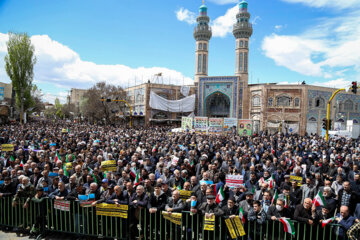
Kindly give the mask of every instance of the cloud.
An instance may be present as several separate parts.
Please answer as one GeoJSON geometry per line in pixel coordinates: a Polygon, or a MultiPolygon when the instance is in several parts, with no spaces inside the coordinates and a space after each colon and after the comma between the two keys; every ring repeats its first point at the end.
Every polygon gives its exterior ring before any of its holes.
{"type": "Polygon", "coordinates": [[[43,101],[48,102],[53,104],[55,103],[55,99],[58,98],[60,102],[61,103],[63,104],[67,102],[67,100],[68,92],[58,92],[57,94],[45,93],[43,96],[43,101]]]}
{"type": "Polygon", "coordinates": [[[251,22],[254,26],[255,25],[258,23],[256,22],[261,20],[261,17],[259,16],[255,16],[251,22]]]}
{"type": "Polygon", "coordinates": [[[329,8],[342,9],[350,8],[355,7],[359,7],[360,5],[360,0],[345,0],[347,1],[341,0],[343,1],[335,0],[282,0],[289,3],[299,3],[312,7],[320,8],[325,7],[329,8]]]}
{"type": "Polygon", "coordinates": [[[344,78],[340,78],[338,79],[322,82],[316,82],[311,84],[311,85],[315,85],[324,87],[339,88],[346,88],[346,89],[350,87],[351,83],[352,82],[344,79],[344,78]]]}
{"type": "Polygon", "coordinates": [[[219,5],[233,4],[238,2],[238,0],[209,0],[209,1],[219,5]]]}
{"type": "Polygon", "coordinates": [[[180,21],[187,22],[185,23],[191,24],[191,25],[196,23],[196,15],[195,13],[188,10],[189,9],[180,8],[179,10],[175,12],[176,14],[177,19],[180,21]]]}
{"type": "Polygon", "coordinates": [[[279,32],[280,31],[285,27],[282,25],[275,25],[275,28],[274,26],[275,31],[279,32]]]}
{"type": "Polygon", "coordinates": [[[285,67],[291,70],[307,76],[312,76],[330,78],[333,76],[339,76],[342,70],[338,68],[344,68],[358,72],[360,68],[360,10],[354,10],[347,14],[332,18],[324,18],[320,20],[316,24],[305,31],[297,35],[285,35],[273,34],[265,37],[262,44],[263,53],[268,57],[274,60],[277,65],[285,67]]]}
{"type": "MultiPolygon", "coordinates": [[[[144,68],[146,67],[131,68],[125,65],[118,64],[114,65],[103,65],[88,61],[85,61],[80,58],[79,54],[68,47],[52,39],[46,35],[33,35],[31,40],[35,48],[35,54],[37,58],[37,62],[34,69],[34,81],[36,84],[40,83],[53,84],[54,87],[61,87],[66,89],[73,88],[88,88],[101,81],[111,84],[124,87],[133,86],[136,78],[137,84],[142,83],[141,78],[145,83],[148,79],[152,80],[154,75],[161,72],[164,77],[164,82],[178,85],[183,83],[188,84],[193,84],[193,79],[185,76],[181,72],[163,67],[156,67],[144,68]]],[[[6,54],[6,48],[7,34],[0,33],[0,77],[2,80],[9,81],[4,69],[4,57],[6,54]]],[[[50,95],[44,92],[45,97],[50,99],[50,95]]]]}
{"type": "Polygon", "coordinates": [[[235,6],[231,8],[226,11],[225,15],[219,17],[212,21],[212,25],[211,23],[212,29],[212,35],[215,37],[225,37],[230,33],[232,33],[233,25],[236,21],[236,14],[239,12],[237,4],[236,6],[235,6]]]}

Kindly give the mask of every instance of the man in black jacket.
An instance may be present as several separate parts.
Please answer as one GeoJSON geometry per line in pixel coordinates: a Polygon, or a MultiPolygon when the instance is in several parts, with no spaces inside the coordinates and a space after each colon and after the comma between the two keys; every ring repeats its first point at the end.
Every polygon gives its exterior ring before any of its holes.
{"type": "Polygon", "coordinates": [[[6,177],[4,180],[4,184],[0,185],[0,198],[2,197],[11,196],[15,195],[16,191],[16,185],[12,182],[10,177],[6,177]]]}
{"type": "Polygon", "coordinates": [[[150,213],[160,212],[161,211],[165,209],[165,205],[167,201],[167,197],[163,192],[161,189],[162,188],[162,184],[159,183],[155,185],[154,192],[153,191],[150,195],[150,199],[149,199],[147,207],[148,207],[150,213]]]}
{"type": "Polygon", "coordinates": [[[312,201],[310,198],[306,198],[303,204],[300,204],[296,206],[294,215],[294,219],[300,222],[306,223],[312,225],[314,224],[314,221],[316,217],[315,206],[312,207],[312,201]]]}
{"type": "Polygon", "coordinates": [[[357,195],[351,188],[350,182],[346,181],[343,184],[343,189],[340,190],[338,194],[338,205],[337,203],[338,211],[339,212],[341,206],[347,206],[349,207],[349,211],[352,215],[355,211],[356,205],[358,202],[357,195]]]}
{"type": "Polygon", "coordinates": [[[223,213],[224,211],[224,216],[230,217],[234,217],[239,214],[239,211],[235,204],[235,199],[234,197],[230,197],[227,202],[227,206],[226,204],[223,208],[222,206],[223,213]]]}
{"type": "Polygon", "coordinates": [[[182,199],[180,199],[180,194],[178,190],[174,190],[172,194],[172,198],[169,198],[167,203],[165,207],[165,210],[169,212],[180,212],[185,208],[185,204],[184,204],[182,199]]]}
{"type": "Polygon", "coordinates": [[[275,206],[270,206],[267,213],[267,219],[275,221],[282,217],[289,218],[291,218],[291,213],[289,209],[287,208],[285,208],[285,201],[282,199],[277,199],[276,204],[275,206]]]}

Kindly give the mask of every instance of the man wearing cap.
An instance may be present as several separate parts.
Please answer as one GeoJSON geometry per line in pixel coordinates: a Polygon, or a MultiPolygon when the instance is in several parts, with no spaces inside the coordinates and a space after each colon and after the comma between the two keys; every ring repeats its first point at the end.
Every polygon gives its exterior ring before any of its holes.
{"type": "Polygon", "coordinates": [[[217,217],[221,216],[224,214],[223,210],[219,208],[217,204],[215,202],[215,195],[207,195],[207,200],[206,202],[201,204],[199,208],[199,212],[201,212],[207,218],[209,218],[213,216],[214,215],[217,217]]]}
{"type": "Polygon", "coordinates": [[[289,186],[289,188],[291,187],[290,176],[291,175],[286,175],[284,176],[284,180],[285,181],[281,182],[280,187],[280,191],[284,191],[283,190],[285,186],[289,186]]]}

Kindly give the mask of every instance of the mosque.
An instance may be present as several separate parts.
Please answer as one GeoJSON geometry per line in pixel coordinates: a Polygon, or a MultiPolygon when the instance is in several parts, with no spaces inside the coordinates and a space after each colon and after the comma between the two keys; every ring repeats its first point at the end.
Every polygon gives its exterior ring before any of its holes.
{"type": "MultiPolygon", "coordinates": [[[[235,40],[235,74],[230,76],[208,76],[208,70],[209,52],[211,48],[210,42],[212,35],[212,31],[209,25],[210,19],[207,13],[208,9],[204,3],[199,9],[199,14],[196,19],[197,25],[194,30],[193,35],[196,42],[195,55],[195,66],[194,85],[190,87],[190,92],[195,98],[194,116],[204,116],[212,118],[232,118],[252,120],[254,132],[264,131],[273,132],[279,131],[306,134],[322,134],[322,123],[326,116],[327,103],[332,94],[337,89],[304,84],[279,85],[275,83],[249,84],[248,80],[250,51],[250,38],[253,32],[253,27],[250,21],[251,14],[248,10],[248,3],[244,0],[238,4],[239,9],[234,20],[233,33],[235,40]]],[[[182,96],[180,86],[161,84],[155,84],[149,82],[126,89],[130,98],[135,115],[135,120],[140,124],[164,123],[168,124],[181,121],[181,116],[186,116],[193,112],[179,111],[171,111],[167,109],[152,108],[149,104],[151,92],[155,92],[166,100],[180,100],[182,96]]],[[[350,121],[354,124],[360,124],[360,96],[352,93],[342,92],[335,97],[331,104],[332,129],[339,130],[345,130],[350,121]]]]}
{"type": "MultiPolygon", "coordinates": [[[[210,47],[209,43],[212,35],[212,31],[209,25],[210,19],[207,13],[207,8],[204,4],[200,7],[196,26],[193,34],[196,42],[195,59],[195,73],[194,82],[196,94],[196,116],[241,118],[253,120],[254,131],[266,131],[275,132],[279,130],[286,132],[296,132],[302,134],[321,134],[322,120],[326,118],[326,108],[329,98],[336,89],[303,84],[295,85],[279,85],[275,83],[255,84],[248,84],[249,62],[250,54],[249,50],[253,27],[250,21],[251,14],[248,10],[248,3],[244,0],[238,4],[239,10],[234,20],[233,33],[235,40],[235,74],[231,76],[208,76],[208,64],[210,47]]],[[[331,118],[338,129],[345,129],[347,120],[353,120],[354,125],[360,123],[360,96],[345,92],[337,95],[332,102],[331,111],[331,118]]]]}

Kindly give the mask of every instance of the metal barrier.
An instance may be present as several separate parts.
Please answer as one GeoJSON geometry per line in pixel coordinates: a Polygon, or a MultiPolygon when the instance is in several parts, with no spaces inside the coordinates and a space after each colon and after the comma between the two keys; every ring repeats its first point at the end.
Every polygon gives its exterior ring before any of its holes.
{"type": "MultiPolygon", "coordinates": [[[[149,213],[148,209],[129,209],[128,214],[128,219],[117,217],[96,215],[96,207],[81,207],[78,201],[70,201],[68,208],[61,210],[54,208],[54,200],[45,198],[40,201],[30,201],[28,207],[24,208],[25,199],[20,199],[17,205],[12,207],[12,197],[2,197],[0,200],[0,226],[19,228],[28,230],[34,226],[38,227],[43,232],[59,232],[83,236],[123,239],[136,239],[134,238],[154,240],[160,239],[181,240],[188,240],[192,239],[199,240],[225,240],[232,239],[225,222],[226,218],[222,217],[215,218],[214,231],[208,231],[204,229],[204,217],[199,214],[194,214],[184,211],[179,225],[165,219],[160,212],[153,213],[149,213]]],[[[339,238],[335,232],[339,226],[335,224],[329,224],[323,228],[319,224],[312,226],[294,221],[295,231],[295,236],[284,232],[282,223],[275,221],[269,221],[261,225],[255,222],[247,222],[243,225],[246,235],[236,238],[242,240],[249,239],[254,240],[285,239],[307,240],[311,239],[322,240],[338,240],[339,238]]]]}

